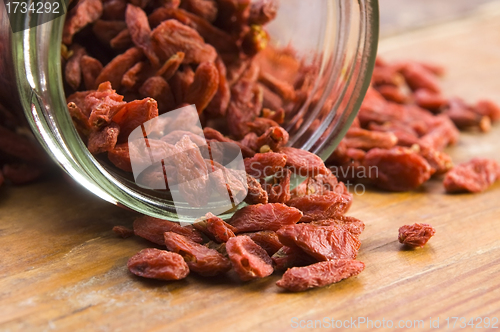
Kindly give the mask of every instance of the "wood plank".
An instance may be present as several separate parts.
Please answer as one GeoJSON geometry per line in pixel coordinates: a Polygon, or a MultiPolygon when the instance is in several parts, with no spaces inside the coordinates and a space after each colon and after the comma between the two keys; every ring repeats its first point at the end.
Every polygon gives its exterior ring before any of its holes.
{"type": "MultiPolygon", "coordinates": [[[[171,283],[144,280],[131,276],[125,267],[128,257],[149,244],[136,238],[119,239],[110,230],[116,224],[130,225],[135,214],[105,203],[84,190],[57,179],[49,179],[43,182],[19,188],[4,188],[0,192],[0,330],[125,331],[149,330],[168,331],[291,331],[292,319],[321,319],[325,317],[344,319],[367,317],[373,320],[424,320],[427,331],[429,317],[439,318],[442,328],[446,317],[500,316],[500,228],[499,183],[483,194],[446,195],[439,180],[430,181],[419,191],[399,194],[371,192],[356,197],[350,214],[366,222],[359,259],[366,263],[366,270],[359,276],[325,288],[299,294],[282,293],[274,284],[280,278],[276,276],[244,284],[232,276],[208,279],[191,275],[185,280],[171,283]],[[436,226],[437,234],[424,249],[410,251],[402,250],[397,240],[397,229],[404,223],[427,222],[436,226]]],[[[387,59],[416,58],[436,61],[449,66],[449,74],[444,81],[446,92],[465,96],[471,100],[488,95],[499,101],[500,41],[497,36],[500,26],[500,15],[490,13],[481,17],[392,38],[382,42],[381,51],[387,59]]],[[[500,127],[496,126],[489,134],[464,134],[458,146],[449,150],[455,160],[462,161],[477,155],[493,157],[500,161],[500,127]]]]}
{"type": "Polygon", "coordinates": [[[470,16],[492,4],[497,6],[498,0],[417,0],[379,0],[380,12],[380,21],[381,35],[385,37],[391,35],[400,34],[406,31],[417,29],[470,16]]]}

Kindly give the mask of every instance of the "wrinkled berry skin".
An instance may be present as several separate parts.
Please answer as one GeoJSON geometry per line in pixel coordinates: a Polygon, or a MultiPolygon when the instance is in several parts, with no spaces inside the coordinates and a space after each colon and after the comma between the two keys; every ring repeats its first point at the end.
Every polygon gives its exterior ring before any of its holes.
{"type": "Polygon", "coordinates": [[[430,178],[432,174],[432,168],[426,160],[416,152],[406,148],[398,147],[389,150],[379,149],[378,148],[370,150],[366,155],[364,160],[364,164],[367,169],[371,168],[375,171],[368,172],[370,176],[370,180],[378,187],[385,190],[398,192],[403,191],[407,191],[416,189],[430,178]]]}
{"type": "Polygon", "coordinates": [[[400,226],[398,239],[400,243],[404,244],[410,247],[423,247],[435,233],[435,229],[431,225],[427,224],[420,223],[416,223],[412,225],[405,225],[401,227],[400,226]]]}
{"type": "Polygon", "coordinates": [[[195,242],[184,236],[173,232],[167,232],[164,234],[165,244],[168,250],[178,253],[183,257],[189,267],[190,270],[202,276],[213,276],[227,272],[231,266],[229,260],[217,251],[195,242]]]}
{"type": "Polygon", "coordinates": [[[280,287],[293,292],[298,292],[313,288],[321,287],[338,282],[344,279],[357,275],[364,270],[365,265],[361,262],[353,260],[348,260],[340,259],[340,260],[320,262],[308,266],[291,268],[285,272],[282,278],[276,284],[280,287]]]}
{"type": "Polygon", "coordinates": [[[357,236],[353,234],[344,226],[333,223],[327,226],[312,224],[306,224],[303,223],[299,224],[286,226],[280,229],[277,233],[280,242],[287,246],[292,247],[296,246],[300,248],[305,252],[319,261],[342,259],[355,259],[360,246],[360,242],[357,236]]]}
{"type": "Polygon", "coordinates": [[[244,207],[235,213],[229,222],[232,226],[236,228],[236,233],[267,230],[276,231],[283,226],[297,223],[301,219],[302,214],[298,209],[278,203],[271,203],[267,204],[258,204],[244,207]]]}
{"type": "Polygon", "coordinates": [[[447,173],[443,183],[447,192],[449,193],[466,192],[478,193],[487,190],[492,184],[500,179],[500,164],[494,160],[482,158],[474,158],[468,162],[457,165],[456,167],[447,173]]]}
{"type": "Polygon", "coordinates": [[[256,244],[250,237],[242,235],[236,237],[230,238],[226,244],[226,249],[234,269],[242,281],[248,281],[253,279],[266,277],[273,273],[272,260],[263,248],[256,244]]]}
{"type": "Polygon", "coordinates": [[[147,278],[166,280],[179,280],[185,278],[189,273],[189,269],[183,258],[179,254],[153,248],[148,248],[142,250],[138,253],[130,258],[127,264],[129,271],[135,275],[147,278]]]}

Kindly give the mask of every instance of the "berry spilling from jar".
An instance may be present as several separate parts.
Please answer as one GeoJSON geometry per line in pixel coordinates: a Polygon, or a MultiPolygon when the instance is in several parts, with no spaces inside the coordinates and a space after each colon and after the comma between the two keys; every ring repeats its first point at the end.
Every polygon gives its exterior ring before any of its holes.
{"type": "MultiPolygon", "coordinates": [[[[296,115],[305,101],[309,99],[319,69],[300,60],[291,48],[279,49],[271,45],[265,26],[277,15],[278,3],[273,0],[248,1],[212,0],[167,1],[161,4],[151,1],[140,2],[81,0],[72,8],[66,20],[63,37],[63,54],[66,89],[72,92],[68,97],[68,109],[76,127],[91,153],[127,173],[132,173],[128,138],[134,129],[179,107],[194,104],[203,126],[203,142],[191,132],[183,119],[161,124],[158,139],[148,139],[147,144],[161,150],[180,151],[182,146],[193,147],[189,160],[174,157],[177,179],[166,179],[168,162],[144,176],[146,182],[165,181],[167,187],[186,178],[193,164],[213,173],[220,169],[230,177],[231,171],[202,154],[200,146],[207,145],[211,156],[218,153],[210,142],[233,143],[240,149],[244,159],[246,177],[234,175],[230,182],[237,188],[247,187],[246,205],[227,222],[209,212],[191,226],[184,227],[172,222],[149,217],[137,218],[132,231],[118,226],[114,230],[123,237],[136,234],[168,250],[145,249],[130,259],[128,266],[132,273],[149,278],[176,280],[186,277],[190,271],[205,276],[220,275],[232,270],[244,281],[267,277],[275,271],[286,271],[276,285],[290,291],[301,291],[334,283],[358,274],[364,269],[364,264],[355,260],[360,246],[359,236],[364,229],[364,222],[345,215],[354,199],[343,182],[363,182],[388,191],[404,191],[416,189],[433,176],[447,173],[444,183],[447,191],[483,191],[500,177],[498,164],[488,160],[475,160],[454,169],[451,159],[442,149],[459,141],[459,129],[476,128],[484,133],[500,116],[500,108],[490,101],[482,101],[471,107],[459,98],[444,98],[438,80],[444,69],[434,65],[412,62],[390,64],[379,59],[365,100],[358,116],[344,139],[325,165],[322,160],[309,152],[287,147],[289,133],[281,126],[296,115]],[[291,175],[304,173],[307,179],[294,190],[290,189],[291,175]],[[375,169],[360,177],[361,171],[375,169]]],[[[413,247],[423,247],[435,232],[431,225],[415,224],[401,227],[399,237],[400,242],[413,247]]],[[[193,192],[185,189],[185,197],[194,204],[200,203],[197,193],[210,183],[223,192],[227,191],[228,177],[205,179],[199,175],[193,192]]],[[[317,120],[308,130],[313,130],[320,124],[317,120]]]]}

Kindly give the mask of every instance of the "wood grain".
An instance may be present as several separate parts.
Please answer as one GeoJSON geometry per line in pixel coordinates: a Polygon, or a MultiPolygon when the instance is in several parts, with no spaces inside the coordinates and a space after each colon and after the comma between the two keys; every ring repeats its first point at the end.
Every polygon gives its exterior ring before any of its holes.
{"type": "Polygon", "coordinates": [[[418,29],[431,25],[439,24],[468,16],[487,7],[491,4],[497,5],[499,0],[476,0],[472,1],[468,0],[379,0],[380,12],[380,31],[382,36],[387,36],[401,33],[406,31],[418,29]]]}
{"type": "MultiPolygon", "coordinates": [[[[375,320],[425,320],[425,327],[417,330],[429,330],[428,317],[439,318],[443,328],[447,317],[500,317],[500,213],[500,184],[483,193],[475,195],[445,195],[439,179],[430,182],[417,192],[396,194],[371,192],[356,197],[350,214],[367,222],[358,259],[366,263],[366,270],[359,276],[325,288],[299,294],[282,293],[274,284],[279,277],[275,276],[249,283],[242,283],[230,275],[224,278],[205,279],[191,275],[186,280],[175,282],[144,281],[130,275],[125,267],[128,257],[149,244],[137,238],[119,239],[110,231],[114,224],[130,225],[135,215],[105,203],[84,190],[56,178],[25,187],[3,188],[0,193],[0,330],[7,331],[284,331],[291,330],[292,319],[322,319],[326,317],[344,320],[363,316],[375,320]],[[397,230],[401,225],[414,222],[427,222],[435,226],[438,232],[425,248],[411,251],[403,250],[397,241],[397,230]]],[[[405,35],[382,42],[381,49],[386,58],[395,59],[408,58],[435,60],[449,66],[449,73],[444,84],[449,94],[460,94],[472,99],[484,96],[499,98],[500,50],[500,16],[489,14],[484,17],[422,31],[417,35],[405,35]]],[[[457,162],[478,155],[493,157],[500,161],[500,127],[496,126],[489,134],[463,134],[459,145],[449,151],[457,162]]]]}

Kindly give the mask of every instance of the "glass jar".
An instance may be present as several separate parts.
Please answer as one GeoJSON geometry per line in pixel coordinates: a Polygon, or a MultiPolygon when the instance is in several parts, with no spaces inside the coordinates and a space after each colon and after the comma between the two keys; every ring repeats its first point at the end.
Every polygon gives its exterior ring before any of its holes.
{"type": "MultiPolygon", "coordinates": [[[[324,160],[331,154],[345,134],[356,115],[368,87],[374,65],[378,40],[378,4],[376,0],[281,0],[277,18],[268,27],[271,39],[278,46],[292,45],[298,56],[316,63],[318,71],[314,89],[295,116],[283,125],[290,133],[289,146],[308,150],[318,155],[324,160]]],[[[60,59],[62,32],[65,16],[60,17],[44,24],[15,33],[11,32],[4,6],[0,6],[0,99],[9,107],[23,111],[36,138],[59,165],[74,179],[90,191],[105,200],[150,216],[178,220],[173,202],[153,191],[143,190],[131,181],[118,175],[109,167],[97,161],[89,152],[77,132],[67,111],[60,59]]],[[[19,14],[11,19],[27,21],[27,15],[19,14]]]]}

